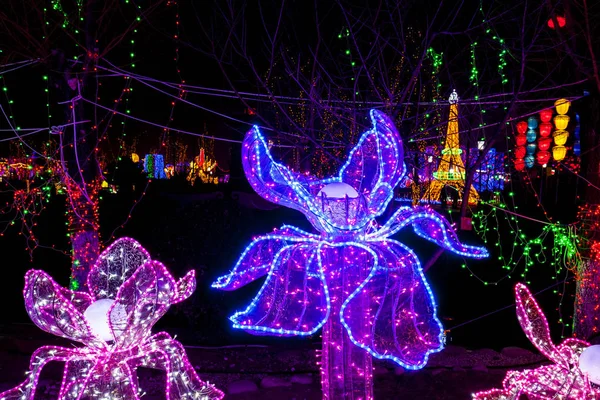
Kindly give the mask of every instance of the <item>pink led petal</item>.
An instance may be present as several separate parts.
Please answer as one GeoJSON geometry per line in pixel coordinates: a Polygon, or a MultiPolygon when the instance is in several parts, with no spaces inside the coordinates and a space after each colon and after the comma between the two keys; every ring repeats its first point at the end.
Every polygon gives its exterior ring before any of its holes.
{"type": "Polygon", "coordinates": [[[101,253],[98,259],[90,271],[87,282],[90,293],[96,300],[106,298],[115,299],[117,292],[122,284],[142,265],[151,258],[148,253],[136,240],[125,237],[119,239],[114,242],[101,253]]]}
{"type": "Polygon", "coordinates": [[[196,288],[196,278],[195,271],[191,269],[184,277],[177,281],[174,296],[172,300],[172,304],[178,303],[190,297],[196,288]]]}
{"type": "Polygon", "coordinates": [[[71,292],[64,290],[45,272],[37,270],[31,270],[26,274],[24,294],[26,309],[32,321],[41,329],[52,334],[94,346],[103,347],[102,343],[97,341],[81,311],[82,305],[89,301],[89,298],[76,296],[75,306],[65,295],[71,295],[71,292]]]}
{"type": "Polygon", "coordinates": [[[118,311],[117,304],[126,310],[127,316],[125,322],[114,326],[112,317],[111,320],[111,328],[116,339],[116,347],[127,348],[133,346],[142,339],[150,336],[152,326],[166,313],[175,295],[176,283],[163,265],[157,261],[148,261],[143,265],[120,287],[114,303],[109,311],[111,317],[118,311]]]}
{"type": "Polygon", "coordinates": [[[552,400],[556,399],[571,400],[588,400],[600,398],[600,390],[591,384],[588,379],[579,368],[578,361],[583,350],[588,347],[589,343],[576,339],[566,339],[560,346],[554,346],[551,340],[547,320],[527,287],[522,284],[517,284],[515,288],[518,319],[526,335],[539,350],[556,364],[546,365],[537,368],[521,371],[508,371],[503,383],[504,391],[491,390],[480,392],[473,395],[475,400],[504,400],[504,397],[494,397],[494,394],[505,393],[515,399],[521,394],[532,400],[552,400]]]}
{"type": "Polygon", "coordinates": [[[524,284],[517,284],[515,288],[517,317],[522,328],[525,334],[534,346],[539,349],[542,354],[556,362],[565,363],[565,361],[557,357],[558,353],[556,348],[552,341],[547,320],[542,311],[529,290],[524,284]]]}

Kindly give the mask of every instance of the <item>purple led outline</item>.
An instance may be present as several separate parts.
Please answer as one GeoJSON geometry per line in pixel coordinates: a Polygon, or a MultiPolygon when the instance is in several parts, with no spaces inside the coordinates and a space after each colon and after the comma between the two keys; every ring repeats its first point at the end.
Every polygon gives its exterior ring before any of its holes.
{"type": "MultiPolygon", "coordinates": [[[[329,317],[338,318],[348,333],[352,343],[378,358],[391,360],[408,369],[419,369],[425,365],[430,354],[442,350],[444,336],[441,323],[436,315],[436,303],[416,255],[407,246],[388,238],[409,224],[413,224],[416,234],[462,256],[481,258],[489,256],[485,249],[461,244],[447,221],[427,207],[402,207],[380,228],[374,219],[382,213],[393,196],[393,188],[402,178],[405,171],[401,141],[392,121],[379,111],[371,110],[373,127],[363,134],[337,175],[323,180],[296,174],[274,160],[268,150],[267,142],[256,126],[249,131],[243,143],[243,166],[249,181],[257,193],[268,200],[288,206],[304,213],[321,235],[310,234],[289,226],[257,238],[246,248],[230,273],[218,278],[211,287],[226,290],[234,290],[266,275],[266,281],[248,306],[230,317],[234,327],[259,334],[292,335],[305,336],[314,334],[323,326],[329,317]],[[412,308],[402,314],[393,301],[385,312],[397,316],[391,325],[390,331],[375,339],[372,334],[368,339],[355,337],[351,321],[344,317],[344,312],[354,308],[353,302],[371,283],[380,284],[381,274],[389,274],[395,281],[383,284],[382,305],[386,299],[388,288],[412,308]],[[325,185],[334,182],[348,183],[367,200],[367,208],[355,224],[347,225],[331,221],[318,207],[317,194],[325,185]],[[352,248],[363,250],[352,263],[355,276],[367,276],[340,292],[351,291],[337,300],[341,302],[340,314],[331,316],[332,302],[328,286],[348,265],[326,265],[324,260],[340,256],[347,257],[346,248],[353,254],[352,248]],[[415,354],[401,354],[411,343],[398,343],[403,340],[420,341],[415,354]],[[306,261],[303,275],[298,269],[296,252],[301,252],[301,259],[306,261]],[[308,309],[316,310],[312,321],[305,323],[304,319],[308,309]],[[317,289],[305,286],[309,278],[316,279],[317,289]],[[406,281],[414,286],[405,289],[398,286],[406,281]],[[388,264],[379,265],[379,251],[388,264]],[[409,321],[410,326],[397,326],[398,321],[409,321]],[[296,275],[300,275],[304,281],[291,281],[296,275]],[[411,304],[417,296],[423,304],[411,304]],[[304,296],[304,300],[297,300],[296,295],[304,296]],[[336,256],[336,248],[343,252],[336,256]],[[292,309],[279,310],[284,306],[292,309]],[[387,267],[393,262],[395,267],[387,267]]],[[[373,317],[373,333],[378,329],[377,320],[381,307],[373,317]]]]}
{"type": "Polygon", "coordinates": [[[378,216],[385,211],[386,206],[393,197],[393,189],[403,176],[405,169],[402,149],[393,123],[382,113],[376,110],[371,110],[370,115],[373,127],[362,135],[357,144],[351,151],[347,161],[341,168],[338,176],[320,180],[307,176],[298,175],[290,170],[285,166],[276,162],[268,150],[268,144],[257,126],[253,127],[248,133],[243,143],[243,150],[248,149],[249,154],[243,154],[243,161],[244,170],[252,187],[267,200],[285,205],[305,213],[310,212],[313,218],[308,218],[318,230],[333,233],[337,230],[358,230],[363,229],[370,219],[378,216]],[[375,146],[379,163],[377,170],[377,180],[372,187],[364,190],[360,186],[357,191],[368,199],[368,209],[372,212],[368,215],[363,215],[359,223],[352,225],[341,225],[327,219],[319,209],[316,203],[316,192],[329,183],[344,182],[344,175],[355,160],[355,154],[364,151],[363,144],[373,136],[375,142],[375,146]],[[256,177],[264,177],[260,160],[251,165],[252,158],[261,159],[261,153],[264,153],[267,164],[274,168],[283,181],[278,180],[279,176],[273,176],[272,171],[267,171],[274,182],[283,183],[294,192],[295,198],[283,198],[282,194],[270,188],[268,184],[261,183],[262,178],[256,177]],[[385,148],[392,148],[393,153],[387,157],[395,161],[395,167],[391,177],[383,175],[388,163],[383,157],[382,140],[386,143],[385,148]],[[393,137],[389,139],[378,131],[378,126],[384,126],[393,137]],[[316,187],[315,193],[310,193],[307,188],[316,187]],[[375,199],[369,199],[371,194],[375,194],[375,199]],[[301,177],[305,182],[304,184],[300,182],[301,177]],[[382,181],[389,178],[389,182],[382,181]],[[383,194],[385,197],[377,196],[383,194]]]}
{"type": "Polygon", "coordinates": [[[121,238],[105,249],[92,268],[88,278],[90,294],[82,292],[73,292],[58,285],[45,272],[32,270],[27,273],[24,294],[27,310],[34,323],[44,331],[83,343],[86,347],[66,348],[55,346],[45,346],[35,351],[31,359],[29,372],[25,381],[16,387],[0,394],[0,400],[33,400],[42,368],[50,361],[63,361],[65,365],[58,399],[78,400],[84,397],[139,400],[139,391],[135,370],[141,366],[166,370],[166,399],[171,400],[194,398],[221,400],[224,396],[222,392],[201,380],[188,360],[182,345],[164,332],[151,335],[151,327],[166,311],[170,305],[185,300],[195,290],[195,272],[191,271],[177,282],[160,262],[150,260],[147,252],[133,239],[121,238]],[[110,324],[117,338],[111,345],[94,335],[83,313],[92,302],[102,298],[113,298],[115,302],[108,312],[109,316],[118,302],[127,310],[127,325],[121,329],[110,324]],[[119,269],[124,276],[109,273],[119,269]],[[111,280],[121,281],[118,288],[111,280]],[[104,280],[105,286],[99,287],[104,280]]]}
{"type": "Polygon", "coordinates": [[[536,400],[552,400],[558,398],[566,400],[588,400],[600,398],[600,389],[592,385],[587,377],[579,368],[579,356],[590,344],[584,341],[572,338],[567,339],[558,346],[553,345],[547,320],[538,304],[527,287],[519,283],[515,287],[518,320],[523,330],[534,346],[550,360],[555,364],[522,371],[508,371],[504,380],[502,389],[493,389],[472,394],[474,400],[501,400],[511,398],[519,398],[522,394],[536,400]]]}

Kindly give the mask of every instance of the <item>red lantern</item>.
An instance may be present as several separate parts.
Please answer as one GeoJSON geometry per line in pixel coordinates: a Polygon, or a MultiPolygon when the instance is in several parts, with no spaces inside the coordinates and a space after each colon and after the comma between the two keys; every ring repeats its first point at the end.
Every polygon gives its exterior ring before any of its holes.
{"type": "Polygon", "coordinates": [[[514,164],[516,170],[519,171],[523,171],[525,168],[525,163],[524,159],[515,159],[514,164]]]}
{"type": "Polygon", "coordinates": [[[550,159],[550,153],[547,151],[541,151],[537,153],[537,160],[538,164],[543,165],[547,164],[550,159]]]}
{"type": "MultiPolygon", "coordinates": [[[[526,154],[526,150],[525,146],[517,146],[519,147],[515,147],[515,153],[514,155],[516,159],[522,159],[524,158],[526,154]]],[[[551,143],[551,140],[550,141],[551,143]]]]}
{"type": "MultiPolygon", "coordinates": [[[[556,18],[559,28],[563,28],[566,24],[566,18],[563,16],[556,16],[556,18]]],[[[550,18],[547,23],[549,28],[554,29],[555,29],[555,26],[553,18],[550,18]]]]}
{"type": "Polygon", "coordinates": [[[520,135],[524,135],[526,132],[528,128],[528,125],[526,121],[522,121],[518,123],[517,123],[516,127],[518,132],[520,135]]]}
{"type": "Polygon", "coordinates": [[[523,146],[527,143],[527,139],[526,135],[516,135],[515,138],[517,146],[523,146]]]}
{"type": "Polygon", "coordinates": [[[545,109],[540,112],[540,117],[541,121],[545,123],[550,122],[552,117],[553,113],[552,109],[545,109]]]}
{"type": "Polygon", "coordinates": [[[543,137],[538,140],[538,147],[540,151],[545,151],[549,150],[552,143],[552,139],[548,137],[543,137]]]}
{"type": "Polygon", "coordinates": [[[552,124],[548,122],[543,122],[545,123],[540,124],[539,128],[540,134],[540,136],[545,137],[546,137],[550,136],[552,129],[552,124]]]}

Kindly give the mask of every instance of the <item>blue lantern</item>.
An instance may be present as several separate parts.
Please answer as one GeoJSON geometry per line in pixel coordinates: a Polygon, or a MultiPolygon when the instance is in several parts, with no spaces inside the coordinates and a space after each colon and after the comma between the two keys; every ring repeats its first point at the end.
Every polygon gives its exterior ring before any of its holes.
{"type": "Polygon", "coordinates": [[[524,160],[527,168],[531,168],[533,167],[535,163],[535,159],[533,155],[527,155],[524,160]]]}
{"type": "Polygon", "coordinates": [[[536,118],[535,117],[531,117],[529,118],[528,119],[528,128],[531,130],[536,129],[538,126],[538,122],[536,118]]]}
{"type": "Polygon", "coordinates": [[[537,137],[536,131],[532,129],[527,130],[526,139],[528,143],[534,143],[537,137]]]}
{"type": "Polygon", "coordinates": [[[526,153],[529,155],[533,155],[535,152],[537,147],[535,143],[528,143],[526,147],[526,153]]]}
{"type": "Polygon", "coordinates": [[[581,149],[580,148],[580,141],[578,140],[574,142],[573,151],[574,155],[576,156],[580,156],[581,149]]]}

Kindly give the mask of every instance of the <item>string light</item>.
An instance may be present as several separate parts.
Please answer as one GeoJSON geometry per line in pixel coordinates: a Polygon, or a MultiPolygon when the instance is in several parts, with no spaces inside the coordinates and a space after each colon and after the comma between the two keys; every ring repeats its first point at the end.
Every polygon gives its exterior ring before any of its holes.
{"type": "Polygon", "coordinates": [[[58,398],[83,398],[131,400],[140,400],[141,391],[137,383],[136,371],[138,367],[161,369],[166,371],[166,398],[173,400],[195,399],[220,400],[225,394],[213,386],[200,380],[189,360],[182,345],[164,332],[152,335],[151,328],[166,312],[170,306],[188,298],[196,288],[195,273],[191,271],[177,282],[160,262],[151,260],[149,255],[134,239],[122,238],[112,244],[101,254],[89,273],[86,291],[72,291],[62,288],[43,271],[31,270],[27,273],[24,294],[27,311],[33,322],[44,331],[83,344],[83,347],[44,346],[34,352],[25,381],[16,387],[0,394],[0,399],[33,400],[42,370],[49,361],[66,362],[58,398]],[[93,315],[88,311],[101,302],[107,302],[111,304],[103,318],[91,321],[85,317],[93,315]],[[110,333],[106,340],[97,335],[90,327],[105,324],[110,333]]]}
{"type": "Polygon", "coordinates": [[[596,399],[600,394],[600,390],[591,385],[587,375],[583,373],[579,366],[579,359],[584,350],[589,347],[589,343],[576,339],[567,339],[557,346],[552,342],[547,321],[542,311],[527,287],[521,283],[515,286],[517,316],[520,324],[525,334],[534,346],[553,363],[533,369],[521,371],[508,371],[503,382],[503,389],[494,389],[473,394],[473,400],[493,400],[514,399],[524,395],[537,399],[544,400],[562,399],[573,400],[596,399]]]}
{"type": "Polygon", "coordinates": [[[411,249],[389,237],[410,224],[418,236],[465,257],[483,258],[489,255],[484,248],[462,245],[448,222],[428,207],[403,207],[397,210],[384,225],[378,226],[374,219],[383,213],[392,197],[393,190],[405,173],[402,144],[393,122],[382,112],[371,110],[373,128],[362,135],[336,176],[320,180],[312,176],[295,173],[272,159],[267,142],[257,127],[248,132],[243,142],[242,159],[245,173],[254,190],[266,200],[302,211],[320,234],[314,235],[289,226],[256,239],[248,246],[231,272],[219,278],[212,286],[224,290],[234,290],[266,275],[265,283],[248,306],[230,317],[234,327],[259,335],[298,336],[313,335],[323,326],[323,349],[321,353],[321,373],[324,398],[336,399],[353,395],[357,398],[372,399],[373,382],[371,356],[381,359],[388,359],[407,369],[420,369],[427,363],[429,354],[442,350],[445,333],[436,314],[436,305],[418,259],[411,249]]]}

